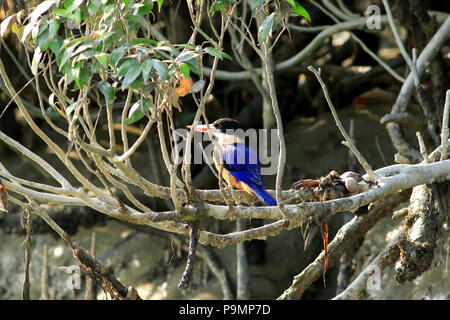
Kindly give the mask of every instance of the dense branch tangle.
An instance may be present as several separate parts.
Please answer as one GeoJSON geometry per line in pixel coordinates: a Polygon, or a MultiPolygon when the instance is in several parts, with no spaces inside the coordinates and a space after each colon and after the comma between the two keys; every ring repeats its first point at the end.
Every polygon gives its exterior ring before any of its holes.
{"type": "MultiPolygon", "coordinates": [[[[69,150],[65,150],[55,142],[36,124],[9,80],[2,62],[0,62],[0,72],[8,90],[31,129],[43,140],[76,180],[77,187],[45,160],[1,132],[0,140],[37,164],[58,183],[59,187],[26,180],[13,176],[2,166],[0,174],[5,185],[12,194],[11,201],[22,205],[18,195],[31,198],[40,203],[87,206],[114,218],[139,224],[146,224],[165,231],[187,234],[186,220],[196,220],[204,216],[212,216],[218,219],[261,218],[281,220],[260,228],[224,235],[219,235],[201,231],[200,243],[220,246],[278,234],[282,229],[296,227],[308,219],[325,219],[336,212],[356,210],[359,206],[372,202],[398,190],[445,177],[450,173],[446,171],[445,162],[426,166],[402,168],[395,179],[391,177],[381,177],[380,188],[353,197],[320,203],[285,204],[283,215],[278,207],[251,207],[239,206],[231,207],[209,203],[224,200],[223,190],[189,190],[193,188],[188,181],[188,189],[177,176],[177,167],[172,161],[164,136],[164,121],[166,117],[169,123],[166,129],[173,130],[172,107],[179,105],[173,94],[176,80],[155,81],[157,85],[152,96],[130,88],[125,89],[126,97],[119,125],[121,145],[117,141],[115,131],[117,126],[113,114],[115,107],[113,96],[108,98],[110,87],[105,84],[115,75],[108,76],[108,68],[100,67],[100,73],[104,87],[98,87],[106,99],[101,97],[93,83],[93,75],[84,81],[75,100],[67,97],[68,77],[56,79],[53,56],[48,50],[40,62],[47,61],[43,71],[43,78],[52,93],[53,106],[67,122],[66,128],[59,127],[48,118],[41,98],[41,109],[44,117],[51,127],[69,140],[69,150]],[[156,123],[158,127],[162,153],[167,169],[171,177],[171,185],[167,187],[155,184],[141,175],[133,166],[130,159],[156,123]],[[155,212],[135,197],[129,186],[138,187],[146,196],[172,199],[176,210],[165,212],[155,212]],[[139,107],[145,116],[146,124],[138,139],[130,146],[128,140],[126,122],[130,117],[133,105],[135,113],[139,107]],[[106,110],[109,144],[108,148],[97,138],[98,122],[103,106],[106,110]],[[92,182],[73,162],[67,154],[74,148],[85,169],[97,178],[97,183],[92,182]],[[121,189],[129,203],[123,203],[111,189],[121,189]],[[100,108],[98,113],[90,108],[90,98],[95,99],[100,108]],[[144,101],[151,99],[150,106],[143,106],[144,101]],[[424,173],[419,178],[413,172],[424,173]]],[[[211,15],[210,8],[203,8],[206,4],[191,4],[190,11],[195,24],[194,33],[190,40],[194,45],[196,33],[204,34],[201,29],[202,15],[211,15]]],[[[204,114],[204,106],[211,92],[214,72],[221,57],[217,54],[214,58],[211,74],[211,82],[205,93],[201,93],[198,101],[199,109],[196,119],[204,114]]],[[[216,39],[209,39],[215,50],[220,52],[232,8],[223,17],[222,29],[214,32],[216,39]]],[[[283,191],[278,197],[285,199],[296,198],[311,200],[310,192],[283,191]]],[[[234,192],[240,203],[252,203],[255,199],[240,192],[234,192]]],[[[91,29],[79,27],[80,36],[92,40],[94,25],[91,29]]],[[[160,65],[154,63],[153,68],[158,70],[157,79],[161,78],[160,65]]],[[[195,57],[204,53],[182,51],[195,57]]],[[[124,48],[132,58],[136,57],[130,48],[124,48]]],[[[122,18],[119,9],[117,19],[122,18]]],[[[131,37],[128,29],[125,36],[131,37]]],[[[69,47],[71,42],[62,45],[69,47]]]]}
{"type": "MultiPolygon", "coordinates": [[[[47,113],[39,87],[39,80],[35,81],[42,115],[50,127],[62,136],[69,146],[66,150],[38,126],[13,86],[0,59],[0,74],[10,95],[18,107],[23,118],[36,135],[45,142],[67,171],[63,173],[56,170],[49,162],[0,131],[1,141],[39,166],[56,182],[57,186],[23,179],[10,173],[0,160],[0,178],[10,193],[10,201],[38,214],[36,203],[51,205],[88,206],[113,218],[184,235],[189,235],[187,221],[195,221],[208,216],[221,220],[234,220],[242,218],[257,218],[273,220],[262,227],[222,235],[200,230],[199,242],[218,247],[277,235],[283,230],[297,227],[309,219],[324,221],[337,212],[356,211],[359,207],[415,186],[450,179],[450,162],[444,154],[439,163],[393,166],[374,171],[378,185],[369,191],[346,198],[321,202],[305,202],[313,199],[310,191],[281,191],[282,166],[278,166],[277,189],[270,192],[283,207],[260,207],[241,205],[254,203],[256,199],[240,191],[218,190],[196,190],[191,183],[189,163],[186,159],[180,168],[171,156],[171,145],[166,143],[166,135],[175,129],[173,118],[174,109],[179,107],[179,95],[175,94],[184,76],[198,69],[201,82],[204,70],[209,77],[208,85],[193,97],[198,107],[194,120],[206,119],[205,105],[211,94],[219,61],[224,57],[222,45],[226,31],[251,46],[265,62],[262,69],[258,69],[269,81],[269,92],[258,88],[271,104],[276,115],[280,145],[284,141],[274,85],[273,74],[280,66],[272,63],[270,42],[268,36],[257,44],[243,22],[232,15],[239,2],[214,13],[221,16],[220,30],[216,30],[212,22],[212,8],[210,2],[187,1],[194,29],[188,45],[179,47],[154,41],[146,41],[154,28],[148,23],[143,23],[138,31],[131,30],[126,20],[129,13],[114,2],[109,16],[113,23],[93,19],[77,27],[78,36],[59,45],[58,50],[68,52],[66,56],[57,56],[50,44],[43,50],[22,34],[25,44],[36,52],[30,60],[30,67],[37,78],[41,77],[52,93],[48,100],[50,104],[60,115],[62,121],[55,121],[47,113]],[[131,162],[131,158],[156,126],[165,167],[170,177],[170,186],[162,186],[141,175],[131,162]],[[156,212],[136,197],[136,188],[150,198],[170,199],[174,207],[170,211],[156,212]],[[120,44],[107,55],[105,47],[95,52],[92,42],[105,44],[113,31],[114,21],[122,24],[124,32],[116,41],[120,44]],[[128,138],[129,124],[142,118],[146,121],[138,138],[130,144],[128,138]],[[101,141],[99,129],[105,109],[108,142],[101,141]],[[84,65],[90,59],[97,61],[98,73],[85,73],[84,65]],[[211,51],[213,59],[211,68],[203,69],[203,56],[211,51]],[[199,49],[197,34],[207,39],[209,50],[199,49]],[[70,99],[71,79],[75,81],[77,96],[70,99]],[[212,36],[206,33],[203,26],[206,21],[213,30],[212,36]],[[64,58],[69,60],[72,71],[65,70],[64,58]],[[75,151],[79,160],[76,164],[69,155],[75,151]],[[235,206],[230,202],[223,206],[224,199],[231,199],[240,205],[235,206]],[[115,190],[121,190],[125,197],[119,198],[115,190]],[[106,30],[99,30],[102,23],[109,26],[106,30]],[[119,119],[114,114],[122,107],[119,119]],[[38,64],[45,65],[38,74],[38,64]],[[99,110],[93,108],[94,100],[99,110]],[[56,67],[64,76],[57,74],[56,67]],[[123,103],[117,102],[121,96],[123,103]]],[[[243,66],[251,73],[255,70],[239,48],[243,66]]],[[[188,155],[193,133],[192,129],[187,139],[188,155]]],[[[443,142],[441,149],[447,150],[447,143],[443,142]]],[[[64,29],[66,38],[70,30],[64,29]]],[[[273,37],[276,44],[279,34],[273,37]]]]}

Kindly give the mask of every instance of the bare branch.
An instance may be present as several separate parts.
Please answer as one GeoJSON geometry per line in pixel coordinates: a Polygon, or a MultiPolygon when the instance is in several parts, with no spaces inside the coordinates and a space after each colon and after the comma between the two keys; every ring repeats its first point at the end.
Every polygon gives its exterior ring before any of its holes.
{"type": "Polygon", "coordinates": [[[441,138],[441,155],[440,160],[442,161],[446,159],[447,159],[447,152],[449,144],[448,140],[449,134],[449,124],[450,102],[450,90],[447,90],[444,108],[442,127],[441,138]]]}
{"type": "Polygon", "coordinates": [[[403,234],[400,231],[394,238],[377,256],[358,276],[345,290],[335,297],[334,296],[333,300],[342,300],[357,299],[361,299],[363,293],[366,288],[369,277],[371,276],[375,269],[381,271],[386,267],[394,263],[397,259],[399,255],[398,241],[403,234]]]}
{"type": "Polygon", "coordinates": [[[417,71],[416,64],[414,63],[409,55],[406,50],[400,37],[398,30],[395,25],[395,24],[389,4],[387,0],[382,0],[383,4],[385,8],[390,26],[397,44],[403,57],[407,63],[411,71],[413,78],[414,83],[417,89],[419,87],[420,83],[419,75],[417,71]]]}
{"type": "MultiPolygon", "coordinates": [[[[419,78],[420,77],[428,63],[440,49],[441,47],[450,36],[450,17],[449,15],[436,33],[420,54],[417,60],[416,67],[419,78]]],[[[400,154],[404,155],[416,162],[420,161],[421,157],[418,151],[412,148],[409,144],[403,137],[398,124],[394,123],[388,123],[386,126],[394,146],[400,154]]],[[[392,108],[391,113],[392,114],[405,112],[409,101],[413,93],[413,90],[415,86],[414,81],[414,77],[411,71],[402,87],[395,103],[392,108]]]]}
{"type": "MultiPolygon", "coordinates": [[[[406,200],[409,192],[403,192],[398,194],[392,195],[374,203],[372,208],[369,213],[361,217],[355,217],[340,229],[333,240],[329,245],[329,267],[330,269],[333,265],[345,251],[346,248],[364,235],[376,223],[382,218],[390,214],[395,207],[400,203],[406,200]]],[[[323,274],[324,262],[324,251],[307,267],[300,273],[295,276],[292,284],[277,300],[296,299],[300,299],[303,294],[309,286],[323,274]]]]}
{"type": "Polygon", "coordinates": [[[353,143],[349,135],[348,135],[339,119],[338,115],[329,96],[327,88],[320,75],[320,68],[318,72],[312,65],[307,68],[312,72],[313,72],[316,77],[321,85],[327,102],[331,110],[336,123],[341,133],[345,137],[345,142],[347,142],[343,144],[350,148],[368,175],[371,180],[375,180],[377,177],[373,171],[371,167],[353,143]]]}

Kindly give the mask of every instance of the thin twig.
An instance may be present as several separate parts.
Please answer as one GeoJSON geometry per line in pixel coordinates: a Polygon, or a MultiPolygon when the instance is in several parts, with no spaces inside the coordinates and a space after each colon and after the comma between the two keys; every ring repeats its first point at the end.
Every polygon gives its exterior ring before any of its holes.
{"type": "Polygon", "coordinates": [[[400,251],[397,245],[400,238],[403,234],[402,232],[398,232],[394,238],[377,256],[358,276],[345,290],[332,299],[336,300],[360,299],[369,282],[369,278],[376,269],[376,272],[381,272],[385,268],[395,262],[399,256],[400,251]]]}
{"type": "Polygon", "coordinates": [[[443,119],[441,135],[441,154],[440,161],[446,160],[447,158],[447,152],[449,144],[448,140],[449,134],[449,124],[450,102],[450,90],[447,90],[444,108],[443,119]]]}
{"type": "MultiPolygon", "coordinates": [[[[248,262],[244,243],[239,243],[236,245],[237,273],[237,288],[236,299],[241,300],[248,300],[251,298],[250,293],[250,282],[248,270],[248,262]]],[[[244,231],[244,223],[243,219],[238,219],[236,222],[236,231],[244,231]]]]}
{"type": "Polygon", "coordinates": [[[403,57],[407,63],[410,69],[413,76],[415,86],[418,88],[420,84],[419,74],[418,73],[416,65],[412,60],[405,48],[399,34],[398,30],[395,25],[394,19],[391,12],[389,4],[387,0],[382,0],[384,6],[387,14],[388,20],[396,42],[398,46],[403,57]]]}
{"type": "MultiPolygon", "coordinates": [[[[448,16],[435,34],[422,51],[417,59],[416,68],[417,66],[417,72],[420,77],[429,61],[437,54],[442,46],[450,36],[450,16],[448,16]]],[[[399,125],[395,123],[387,123],[386,127],[395,148],[402,156],[414,161],[420,162],[421,157],[419,152],[416,149],[412,148],[405,138],[404,138],[399,125]]],[[[411,71],[403,85],[393,106],[390,114],[400,113],[403,112],[407,109],[408,103],[413,93],[413,89],[415,88],[414,77],[413,73],[411,71]]]]}
{"type": "MultiPolygon", "coordinates": [[[[91,278],[90,277],[86,277],[86,300],[95,300],[95,285],[91,278]]],[[[95,253],[96,237],[96,233],[94,232],[92,232],[91,237],[91,244],[90,253],[95,259],[95,253]]]]}
{"type": "Polygon", "coordinates": [[[269,93],[271,100],[272,110],[275,117],[277,128],[277,135],[279,147],[279,152],[277,168],[276,183],[275,181],[276,189],[276,198],[277,204],[281,209],[282,203],[282,198],[281,194],[282,190],[282,183],[286,161],[287,152],[285,143],[284,132],[280,109],[278,103],[275,85],[273,66],[273,60],[272,55],[269,51],[269,36],[262,45],[264,59],[262,59],[262,63],[264,67],[264,75],[266,79],[268,85],[269,93]]]}
{"type": "Polygon", "coordinates": [[[426,149],[426,147],[424,141],[420,132],[416,132],[416,137],[417,135],[419,145],[419,149],[424,161],[424,163],[429,163],[428,155],[426,149]]]}
{"type": "Polygon", "coordinates": [[[343,135],[346,141],[342,143],[350,148],[357,158],[359,162],[362,166],[368,175],[370,179],[375,180],[377,177],[371,167],[356,147],[353,143],[350,137],[345,130],[339,118],[332,102],[329,95],[328,90],[320,75],[320,69],[316,70],[312,65],[307,68],[312,72],[313,72],[316,77],[321,85],[327,102],[331,110],[332,114],[339,129],[342,135],[343,135]]]}
{"type": "Polygon", "coordinates": [[[31,214],[30,210],[25,210],[26,217],[26,223],[24,227],[26,230],[26,236],[22,246],[25,252],[25,259],[24,276],[24,280],[22,288],[22,300],[30,300],[30,279],[29,270],[31,259],[31,235],[32,231],[31,226],[31,214]]]}
{"type": "Polygon", "coordinates": [[[42,263],[41,280],[41,295],[40,299],[47,300],[49,299],[49,288],[48,283],[49,285],[48,260],[48,255],[47,244],[43,244],[43,259],[42,263]]]}
{"type": "Polygon", "coordinates": [[[191,222],[190,228],[190,232],[189,249],[187,263],[178,286],[179,289],[185,290],[189,289],[191,281],[196,252],[198,240],[198,222],[191,222]]]}

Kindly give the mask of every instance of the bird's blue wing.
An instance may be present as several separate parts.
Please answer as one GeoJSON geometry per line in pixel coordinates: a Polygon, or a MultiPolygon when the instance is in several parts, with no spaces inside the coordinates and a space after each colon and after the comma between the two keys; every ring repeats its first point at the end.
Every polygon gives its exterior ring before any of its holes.
{"type": "Polygon", "coordinates": [[[261,168],[259,160],[255,152],[247,145],[240,143],[226,145],[222,150],[222,152],[224,163],[224,168],[235,178],[249,185],[253,185],[264,186],[264,180],[261,174],[261,168]]]}

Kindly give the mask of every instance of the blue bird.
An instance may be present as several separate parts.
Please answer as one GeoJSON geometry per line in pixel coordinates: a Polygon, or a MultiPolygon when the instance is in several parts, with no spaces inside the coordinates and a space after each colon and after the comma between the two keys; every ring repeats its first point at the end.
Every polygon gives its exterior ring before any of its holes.
{"type": "Polygon", "coordinates": [[[214,148],[213,153],[213,159],[218,172],[223,162],[222,178],[230,185],[255,195],[267,206],[277,206],[276,202],[267,192],[264,188],[265,182],[261,174],[261,166],[258,158],[256,154],[249,146],[245,144],[244,140],[236,134],[236,130],[243,128],[237,120],[227,118],[223,118],[217,120],[208,127],[207,125],[199,125],[194,128],[199,132],[205,132],[209,131],[217,140],[217,144],[214,148]],[[222,154],[222,162],[219,155],[222,154]]]}

